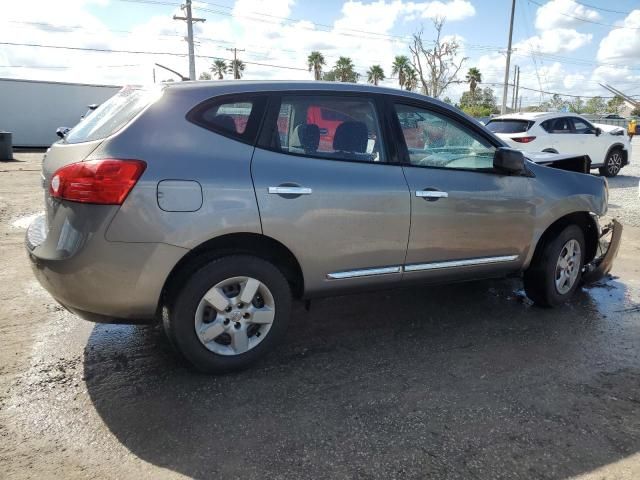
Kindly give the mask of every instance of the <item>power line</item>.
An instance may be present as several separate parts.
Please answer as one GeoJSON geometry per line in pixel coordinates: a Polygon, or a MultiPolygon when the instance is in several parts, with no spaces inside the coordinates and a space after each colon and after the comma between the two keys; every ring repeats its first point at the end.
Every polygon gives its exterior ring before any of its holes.
{"type": "MultiPolygon", "coordinates": [[[[581,21],[587,23],[608,27],[612,29],[623,29],[640,30],[640,27],[630,27],[610,24],[599,22],[581,17],[579,17],[561,12],[555,12],[566,17],[581,21]]],[[[534,0],[528,0],[529,2],[541,7],[544,5],[534,0]]]]}
{"type": "Polygon", "coordinates": [[[574,2],[578,4],[589,8],[606,12],[611,13],[622,14],[627,15],[631,13],[631,11],[621,11],[603,8],[598,6],[593,5],[574,0],[574,2]]]}
{"type": "MultiPolygon", "coordinates": [[[[173,52],[155,52],[135,50],[110,49],[86,47],[75,47],[55,45],[50,45],[29,43],[7,42],[0,41],[0,45],[23,46],[41,48],[59,49],[77,51],[86,51],[104,53],[123,53],[130,54],[153,55],[161,55],[185,57],[189,54],[173,52]]],[[[245,61],[246,64],[291,70],[303,71],[307,72],[308,68],[303,68],[257,62],[245,61]]],[[[218,59],[231,62],[231,59],[217,56],[205,55],[194,55],[199,58],[218,59]]]]}

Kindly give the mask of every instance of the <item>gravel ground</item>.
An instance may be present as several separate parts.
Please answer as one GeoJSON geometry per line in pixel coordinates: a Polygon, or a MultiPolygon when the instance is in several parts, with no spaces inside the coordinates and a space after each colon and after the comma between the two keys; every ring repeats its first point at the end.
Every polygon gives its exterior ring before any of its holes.
{"type": "Polygon", "coordinates": [[[640,139],[637,135],[633,140],[632,151],[632,159],[631,164],[622,169],[621,174],[609,180],[610,193],[609,206],[609,215],[620,218],[624,225],[632,227],[640,227],[640,190],[639,186],[640,180],[640,139]]]}
{"type": "Polygon", "coordinates": [[[611,213],[626,225],[620,254],[610,279],[580,291],[570,303],[550,311],[533,307],[522,293],[520,280],[489,281],[438,287],[423,287],[314,301],[310,312],[297,305],[286,342],[249,371],[216,377],[195,374],[175,356],[158,327],[94,325],[80,320],[61,309],[33,279],[22,245],[27,217],[41,210],[40,153],[17,154],[18,162],[0,163],[0,370],[0,478],[292,478],[640,479],[640,217],[639,210],[640,144],[636,138],[633,164],[610,182],[611,213]]]}

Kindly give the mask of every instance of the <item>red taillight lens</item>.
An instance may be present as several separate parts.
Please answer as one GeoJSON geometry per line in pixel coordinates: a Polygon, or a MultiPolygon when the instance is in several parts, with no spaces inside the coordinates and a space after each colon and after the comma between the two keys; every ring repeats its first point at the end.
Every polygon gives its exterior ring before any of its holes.
{"type": "Polygon", "coordinates": [[[525,137],[512,137],[511,139],[516,142],[521,143],[529,143],[533,141],[537,137],[533,136],[527,136],[525,137]]]}
{"type": "Polygon", "coordinates": [[[69,164],[56,171],[52,177],[49,190],[52,197],[71,201],[96,204],[121,205],[146,168],[146,163],[138,160],[102,159],[69,164]]]}

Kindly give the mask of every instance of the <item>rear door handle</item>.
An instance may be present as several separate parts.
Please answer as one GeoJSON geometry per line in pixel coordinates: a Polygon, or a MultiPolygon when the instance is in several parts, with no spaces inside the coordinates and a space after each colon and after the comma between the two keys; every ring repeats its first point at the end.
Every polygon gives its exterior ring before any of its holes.
{"type": "Polygon", "coordinates": [[[435,199],[444,198],[448,198],[448,193],[446,192],[434,190],[423,190],[421,191],[416,191],[416,197],[435,199]]]}
{"type": "Polygon", "coordinates": [[[279,186],[275,187],[271,186],[273,187],[268,187],[268,194],[289,195],[312,195],[312,189],[306,187],[284,186],[279,186]]]}

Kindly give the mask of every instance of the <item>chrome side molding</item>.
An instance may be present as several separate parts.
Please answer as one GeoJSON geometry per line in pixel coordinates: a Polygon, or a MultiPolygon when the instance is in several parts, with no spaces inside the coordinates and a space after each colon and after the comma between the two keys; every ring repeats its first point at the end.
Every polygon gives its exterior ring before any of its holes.
{"type": "Polygon", "coordinates": [[[409,273],[415,272],[471,266],[477,266],[511,262],[518,259],[518,255],[509,255],[505,256],[484,257],[468,259],[420,264],[414,264],[402,266],[394,266],[375,268],[370,268],[350,271],[336,272],[327,274],[327,279],[334,280],[364,277],[391,274],[405,272],[409,273]]]}
{"type": "Polygon", "coordinates": [[[432,270],[470,266],[475,266],[509,262],[514,261],[518,259],[518,255],[511,255],[507,256],[485,257],[460,260],[427,263],[423,264],[404,265],[404,272],[411,272],[432,270]]]}
{"type": "Polygon", "coordinates": [[[373,268],[349,271],[331,273],[327,274],[327,279],[344,279],[371,276],[390,274],[397,273],[401,273],[401,266],[390,266],[392,267],[373,268]]]}

